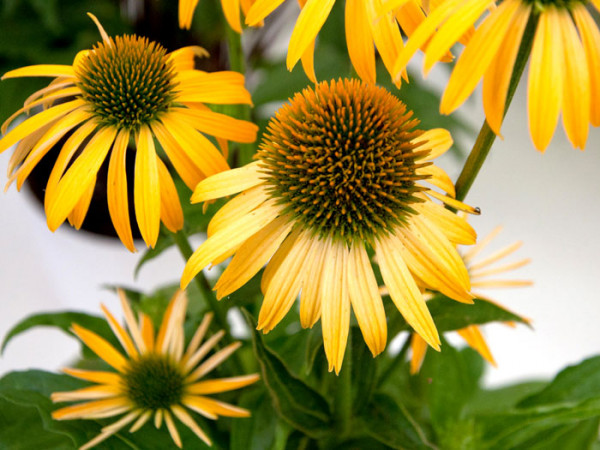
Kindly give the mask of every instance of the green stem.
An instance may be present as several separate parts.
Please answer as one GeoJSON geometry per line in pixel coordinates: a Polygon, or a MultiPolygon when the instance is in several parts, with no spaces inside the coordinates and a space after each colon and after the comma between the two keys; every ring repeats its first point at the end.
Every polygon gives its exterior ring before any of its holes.
{"type": "Polygon", "coordinates": [[[386,369],[379,378],[378,385],[382,387],[393,372],[394,372],[398,365],[404,362],[407,353],[410,346],[412,334],[409,334],[399,352],[396,356],[390,363],[386,369]]]}
{"type": "MultiPolygon", "coordinates": [[[[246,62],[241,43],[241,36],[227,24],[225,24],[228,49],[229,66],[231,70],[245,75],[246,71],[246,62]]],[[[234,168],[240,166],[240,149],[245,154],[249,155],[253,153],[253,144],[241,144],[237,143],[232,149],[230,157],[231,166],[234,168]]],[[[247,105],[235,105],[232,114],[235,118],[242,120],[251,121],[250,107],[247,105]]]]}
{"type": "Polygon", "coordinates": [[[351,375],[352,369],[352,345],[351,338],[352,333],[349,333],[343,367],[336,381],[335,392],[334,415],[339,428],[339,433],[338,440],[348,435],[351,430],[352,406],[352,379],[351,375]]]}
{"type": "MultiPolygon", "coordinates": [[[[485,161],[492,146],[496,138],[496,134],[490,128],[485,119],[474,145],[465,163],[456,183],[456,198],[461,201],[465,198],[485,161]]],[[[506,114],[522,75],[531,51],[537,23],[537,16],[532,14],[523,35],[514,66],[509,85],[506,99],[504,115],[506,114]]]]}

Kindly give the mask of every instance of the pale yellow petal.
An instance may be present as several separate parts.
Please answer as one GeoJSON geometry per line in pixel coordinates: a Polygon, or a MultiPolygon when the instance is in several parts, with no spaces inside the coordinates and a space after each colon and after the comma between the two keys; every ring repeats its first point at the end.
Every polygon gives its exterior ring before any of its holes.
{"type": "Polygon", "coordinates": [[[194,410],[202,414],[206,412],[212,413],[215,416],[219,415],[229,417],[249,417],[250,413],[248,410],[206,397],[196,396],[190,396],[184,396],[182,403],[189,408],[194,410]]]}
{"type": "Polygon", "coordinates": [[[209,394],[226,392],[242,388],[252,384],[259,380],[260,376],[256,374],[247,375],[227,378],[221,378],[202,381],[190,385],[185,391],[191,394],[199,394],[204,395],[209,394]]]}
{"type": "Polygon", "coordinates": [[[109,342],[95,333],[76,324],[72,324],[72,330],[85,344],[88,347],[102,359],[110,365],[120,372],[124,372],[128,365],[128,363],[121,353],[116,350],[109,342]]]}
{"type": "Polygon", "coordinates": [[[494,366],[497,366],[492,354],[478,326],[472,325],[465,328],[456,331],[466,342],[469,346],[475,350],[487,361],[494,366]]]}
{"type": "Polygon", "coordinates": [[[269,194],[264,185],[257,185],[242,192],[228,202],[215,213],[207,228],[207,234],[209,237],[222,228],[230,226],[242,216],[252,211],[269,199],[269,194]]]}
{"type": "Polygon", "coordinates": [[[312,328],[321,316],[321,309],[322,287],[323,271],[328,248],[324,239],[318,239],[314,238],[311,259],[305,267],[304,278],[302,282],[300,316],[301,324],[303,328],[312,328]]]}
{"type": "Polygon", "coordinates": [[[459,244],[468,245],[475,244],[477,235],[474,229],[470,226],[466,220],[456,214],[441,206],[432,202],[414,204],[413,208],[420,212],[446,236],[449,241],[455,244],[459,244]]]}
{"type": "Polygon", "coordinates": [[[203,441],[209,446],[213,445],[210,438],[203,432],[191,416],[181,407],[177,405],[170,406],[172,411],[177,418],[189,428],[203,441]]]}
{"type": "Polygon", "coordinates": [[[195,189],[191,201],[197,203],[215,199],[238,193],[245,190],[253,187],[263,182],[261,178],[261,162],[253,162],[242,167],[228,170],[208,178],[199,183],[195,189]]]}
{"type": "Polygon", "coordinates": [[[418,137],[412,140],[411,143],[419,145],[413,150],[422,150],[429,149],[431,152],[420,161],[430,161],[444,154],[453,144],[453,138],[448,130],[441,128],[436,129],[431,129],[424,132],[418,137]]]}

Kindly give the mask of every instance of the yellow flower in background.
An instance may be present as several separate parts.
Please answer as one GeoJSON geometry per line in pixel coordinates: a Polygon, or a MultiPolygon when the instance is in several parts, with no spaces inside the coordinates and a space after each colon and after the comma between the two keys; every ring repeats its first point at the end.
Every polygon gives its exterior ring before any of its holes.
{"type": "MultiPolygon", "coordinates": [[[[242,30],[240,15],[240,7],[244,15],[246,16],[252,4],[257,0],[221,0],[222,9],[226,19],[231,27],[240,34],[242,30]]],[[[190,29],[194,13],[199,0],[179,0],[179,26],[183,29],[190,29]]]]}
{"type": "MultiPolygon", "coordinates": [[[[375,47],[379,53],[387,69],[391,74],[395,63],[404,45],[401,34],[401,29],[409,36],[425,18],[425,9],[418,0],[392,1],[393,5],[388,1],[385,6],[388,11],[393,8],[394,12],[384,12],[384,2],[380,0],[345,0],[345,24],[348,52],[354,68],[363,81],[376,83],[375,47]]],[[[314,48],[315,40],[335,4],[335,0],[297,0],[301,8],[301,12],[295,25],[289,44],[287,58],[287,66],[290,71],[300,59],[308,77],[316,83],[314,68],[314,48]]],[[[282,0],[256,0],[246,16],[246,23],[251,26],[256,26],[284,2],[282,0]]],[[[445,57],[451,59],[449,52],[445,57]]],[[[436,5],[441,2],[431,2],[436,5]]]]}
{"type": "Polygon", "coordinates": [[[259,380],[258,374],[218,379],[201,380],[242,345],[238,342],[230,344],[203,361],[223,336],[223,331],[213,335],[202,344],[213,315],[207,313],[185,350],[184,324],[188,300],[181,290],[175,294],[166,310],[159,330],[156,335],[150,318],[142,312],[136,319],[123,292],[119,291],[128,331],[124,328],[106,308],[102,306],[108,322],[125,351],[125,355],[97,334],[76,324],[71,329],[87,347],[117,371],[95,371],[69,368],[64,370],[68,375],[97,384],[74,391],[52,393],[53,402],[85,401],[74,405],[61,408],[51,413],[55,420],[98,419],[124,415],[115,422],[104,427],[99,435],[80,448],[91,448],[132,423],[130,432],[136,431],[152,418],[157,429],[164,421],[173,440],[179,448],[182,444],[173,418],[178,419],[208,445],[212,443],[207,434],[199,427],[188,409],[214,421],[218,416],[237,417],[249,417],[250,411],[207,397],[207,395],[235,390],[249,385],[259,380]]]}
{"type": "Polygon", "coordinates": [[[387,338],[386,318],[369,252],[374,251],[381,274],[395,304],[410,325],[434,348],[440,348],[437,330],[417,285],[417,281],[462,302],[472,303],[468,273],[453,244],[474,244],[476,233],[466,222],[429,198],[437,198],[457,208],[478,212],[454,199],[454,186],[445,172],[430,162],[453,144],[447,130],[438,129],[423,131],[416,129],[418,122],[402,102],[382,88],[355,80],[342,80],[321,83],[298,94],[278,111],[270,122],[254,163],[207,178],[197,186],[191,201],[202,202],[242,192],[217,212],[209,224],[208,238],[189,259],[182,277],[182,286],[186,286],[196,274],[209,264],[216,264],[234,255],[215,287],[219,299],[229,295],[248,281],[268,262],[260,285],[265,296],[258,320],[258,328],[268,333],[286,315],[301,291],[300,315],[302,327],[312,327],[321,317],[325,350],[331,370],[340,371],[346,345],[352,307],[367,344],[374,356],[384,350],[387,338]],[[421,185],[423,179],[447,192],[447,196],[421,185]]]}
{"type": "MultiPolygon", "coordinates": [[[[505,0],[498,8],[492,9],[479,26],[457,61],[441,101],[440,111],[448,115],[464,102],[483,77],[483,104],[488,123],[496,134],[500,134],[509,83],[519,48],[528,23],[536,26],[528,74],[528,109],[530,131],[535,148],[544,151],[552,139],[561,111],[564,128],[573,147],[585,148],[590,122],[595,126],[600,125],[600,32],[586,5],[590,3],[600,11],[600,2],[580,0],[505,0]]],[[[410,39],[395,65],[394,74],[398,78],[414,53],[425,40],[429,40],[424,63],[425,74],[441,58],[468,26],[480,19],[487,9],[495,5],[494,0],[447,1],[447,7],[428,17],[410,39]]]]}
{"type": "MultiPolygon", "coordinates": [[[[509,263],[500,265],[496,264],[516,251],[522,246],[522,242],[518,241],[503,248],[479,260],[475,259],[501,231],[503,227],[497,227],[487,236],[461,255],[468,269],[471,281],[471,287],[475,289],[524,287],[532,285],[531,280],[501,279],[492,278],[499,274],[515,270],[530,263],[531,259],[525,258],[509,263]]],[[[496,367],[496,363],[478,325],[471,325],[456,331],[469,346],[475,350],[486,360],[496,367]]],[[[418,334],[413,334],[411,340],[411,348],[412,354],[410,364],[410,371],[413,375],[418,372],[424,360],[427,348],[426,342],[418,334]]],[[[476,297],[492,301],[481,293],[473,292],[476,297]]],[[[508,322],[507,325],[514,326],[513,322],[508,322]]]]}
{"type": "Polygon", "coordinates": [[[194,70],[194,57],[206,55],[200,47],[188,47],[169,53],[158,44],[136,36],[109,38],[98,23],[103,39],[92,50],[80,52],[72,65],[34,65],[10,71],[3,78],[48,76],[55,78],[49,85],[30,96],[23,107],[3,124],[0,153],[17,144],[9,164],[10,183],[16,180],[18,190],[39,161],[64,138],[45,191],[45,207],[48,226],[53,232],[67,219],[78,229],[84,220],[95,187],[97,172],[109,156],[107,191],[109,211],[119,238],[130,251],[135,251],[130,223],[127,192],[126,155],[131,140],[135,149],[134,194],[135,215],[142,236],[147,245],[153,247],[157,239],[161,220],[173,232],[183,226],[183,215],[175,185],[165,164],[157,154],[155,138],[179,175],[191,190],[205,177],[230,168],[224,156],[203,133],[215,136],[225,149],[227,139],[239,142],[254,142],[258,128],[254,124],[211,111],[204,103],[223,104],[251,103],[250,95],[244,87],[244,76],[234,72],[220,72],[210,73],[194,70]],[[36,108],[43,109],[8,131],[8,127],[20,114],[32,112],[36,108]]]}

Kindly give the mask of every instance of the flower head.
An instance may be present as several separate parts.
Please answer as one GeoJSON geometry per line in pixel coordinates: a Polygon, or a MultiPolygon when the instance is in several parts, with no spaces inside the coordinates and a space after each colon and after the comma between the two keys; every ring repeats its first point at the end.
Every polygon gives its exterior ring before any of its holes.
{"type": "Polygon", "coordinates": [[[76,369],[63,369],[68,375],[98,384],[74,391],[52,393],[53,402],[86,401],[62,408],[51,413],[55,420],[96,419],[123,415],[119,420],[103,428],[99,435],[84,445],[82,449],[93,447],[133,422],[130,432],[136,431],[153,417],[155,426],[159,428],[164,420],[175,444],[181,448],[181,442],[174,418],[178,419],[207,444],[211,446],[211,439],[199,426],[186,408],[210,419],[217,419],[219,415],[231,417],[249,417],[249,411],[211,398],[205,395],[238,389],[256,382],[260,377],[256,374],[227,378],[201,380],[237,349],[241,343],[232,343],[201,362],[223,336],[223,331],[212,336],[202,344],[212,318],[212,314],[207,314],[185,350],[184,322],[187,306],[187,298],[183,292],[176,292],[167,309],[156,336],[150,318],[142,312],[137,322],[123,292],[119,291],[127,325],[128,332],[103,305],[102,308],[113,331],[125,351],[126,356],[101,337],[89,330],[74,324],[72,330],[85,344],[116,371],[95,371],[76,369]]]}
{"type": "Polygon", "coordinates": [[[18,144],[9,164],[9,183],[16,180],[19,190],[37,163],[65,137],[46,187],[45,208],[49,228],[54,232],[67,218],[76,229],[82,225],[94,191],[98,170],[109,156],[107,194],[109,212],[118,235],[128,250],[135,251],[130,224],[125,160],[129,144],[133,141],[135,154],[134,189],[135,216],[142,236],[148,246],[155,246],[161,220],[169,230],[176,231],[183,226],[183,215],[175,185],[167,167],[158,155],[155,143],[155,137],[175,169],[190,189],[205,177],[229,168],[224,156],[203,133],[214,135],[225,148],[226,141],[251,142],[256,138],[257,126],[211,111],[204,103],[227,104],[252,102],[244,86],[244,76],[233,72],[205,73],[194,69],[194,57],[206,55],[201,47],[188,47],[169,53],[160,45],[138,36],[120,36],[110,39],[99,25],[103,40],[91,50],[80,52],[72,65],[36,65],[9,71],[2,78],[42,76],[55,77],[51,83],[28,98],[23,107],[3,124],[0,152],[18,144]],[[33,115],[7,132],[8,125],[23,112],[29,113],[38,106],[44,110],[33,115]]]}
{"type": "Polygon", "coordinates": [[[423,68],[427,73],[462,34],[467,27],[472,25],[487,13],[463,51],[455,66],[441,101],[440,111],[448,115],[462,104],[483,77],[483,104],[488,123],[495,133],[499,135],[504,113],[508,89],[515,62],[525,33],[534,33],[529,69],[528,92],[529,128],[535,148],[543,151],[551,141],[561,111],[565,131],[573,146],[583,149],[586,144],[590,122],[595,126],[600,125],[600,31],[586,6],[589,2],[600,11],[600,2],[581,0],[505,0],[495,9],[495,0],[470,0],[456,1],[448,0],[446,8],[440,8],[439,14],[431,14],[414,33],[395,65],[394,74],[399,77],[411,57],[423,42],[429,40],[423,68]]]}
{"type": "MultiPolygon", "coordinates": [[[[532,262],[528,257],[509,263],[500,265],[496,264],[519,249],[522,245],[522,241],[515,242],[481,259],[476,258],[501,231],[502,227],[497,227],[489,235],[482,239],[475,245],[461,254],[469,272],[472,288],[477,289],[520,287],[529,286],[533,283],[529,280],[509,279],[500,279],[488,278],[500,274],[515,270],[532,262]]],[[[469,346],[475,350],[492,365],[496,366],[495,360],[478,325],[471,325],[456,331],[469,346]]],[[[424,360],[428,344],[419,336],[413,333],[411,340],[411,346],[412,354],[410,364],[410,370],[413,375],[418,372],[424,360]]],[[[476,298],[487,298],[483,294],[474,292],[476,298]]],[[[514,326],[513,322],[508,322],[507,325],[514,326]]]]}
{"type": "MultiPolygon", "coordinates": [[[[246,15],[252,5],[257,0],[221,0],[222,9],[226,19],[231,27],[233,29],[239,33],[242,31],[240,15],[240,7],[244,15],[246,15]]],[[[179,0],[179,26],[183,29],[190,29],[195,10],[199,0],[179,0]]]]}
{"type": "Polygon", "coordinates": [[[312,327],[321,317],[325,349],[331,369],[339,370],[343,361],[352,307],[371,352],[376,356],[385,348],[387,336],[386,319],[369,251],[375,252],[381,274],[395,304],[414,329],[434,348],[440,347],[437,331],[417,285],[417,281],[440,290],[456,300],[470,303],[472,298],[467,272],[453,243],[474,244],[476,234],[465,221],[430,199],[430,195],[459,208],[477,212],[452,198],[454,188],[446,173],[431,164],[431,160],[448,149],[453,143],[447,131],[439,129],[422,132],[416,128],[418,122],[400,101],[382,88],[355,80],[342,80],[321,83],[298,94],[271,119],[257,156],[260,161],[206,179],[198,185],[191,201],[200,202],[241,192],[216,214],[209,225],[208,238],[189,259],[182,277],[183,287],[208,264],[216,264],[235,254],[215,286],[218,299],[227,296],[248,281],[268,262],[261,285],[265,298],[259,315],[258,328],[268,333],[285,316],[301,290],[300,316],[303,327],[312,327]],[[447,197],[421,184],[424,179],[451,194],[447,197]]]}
{"type": "MultiPolygon", "coordinates": [[[[364,81],[375,83],[376,74],[375,47],[379,53],[387,69],[391,74],[395,62],[404,45],[401,34],[401,29],[409,36],[425,18],[425,9],[418,0],[397,1],[393,0],[386,2],[382,0],[345,0],[345,17],[346,39],[349,55],[356,72],[364,81]],[[400,4],[391,12],[384,12],[384,3],[388,11],[393,5],[400,4]]],[[[300,59],[308,77],[316,82],[314,67],[314,45],[317,36],[335,4],[336,0],[299,0],[301,11],[290,39],[287,57],[287,66],[290,71],[300,59]]],[[[246,15],[246,24],[253,26],[257,25],[281,4],[282,0],[257,0],[246,15]]],[[[446,57],[451,58],[449,52],[446,57]]]]}

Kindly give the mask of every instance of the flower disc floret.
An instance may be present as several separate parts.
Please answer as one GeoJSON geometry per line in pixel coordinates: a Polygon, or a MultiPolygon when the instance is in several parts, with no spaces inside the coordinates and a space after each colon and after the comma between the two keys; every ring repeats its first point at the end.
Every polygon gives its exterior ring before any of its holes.
{"type": "Polygon", "coordinates": [[[431,163],[418,163],[419,159],[427,155],[429,151],[415,151],[416,145],[413,141],[423,132],[414,128],[418,123],[403,103],[384,89],[354,80],[323,82],[313,88],[308,88],[294,97],[271,122],[258,153],[271,194],[285,207],[285,211],[322,236],[332,236],[350,241],[354,239],[369,239],[381,233],[387,233],[396,225],[406,222],[407,216],[415,212],[411,205],[422,200],[414,194],[424,189],[414,183],[426,176],[417,173],[417,169],[431,163]]]}
{"type": "Polygon", "coordinates": [[[169,59],[166,51],[161,45],[142,37],[125,35],[99,43],[86,55],[76,67],[77,76],[79,80],[78,85],[82,92],[83,98],[91,105],[94,112],[104,123],[128,129],[136,130],[142,125],[152,123],[160,113],[167,111],[174,98],[174,76],[173,63],[169,59]]]}
{"type": "Polygon", "coordinates": [[[184,376],[178,366],[168,355],[152,354],[146,354],[135,360],[130,360],[130,366],[124,376],[126,395],[137,407],[146,410],[168,409],[173,405],[180,404],[184,390],[184,376]]]}

